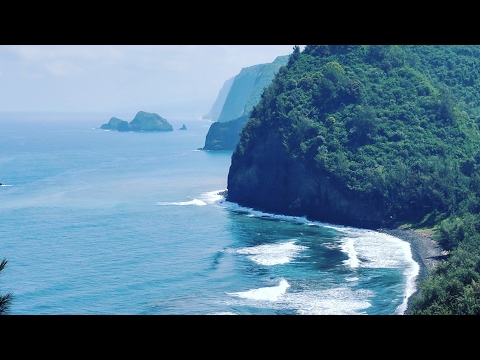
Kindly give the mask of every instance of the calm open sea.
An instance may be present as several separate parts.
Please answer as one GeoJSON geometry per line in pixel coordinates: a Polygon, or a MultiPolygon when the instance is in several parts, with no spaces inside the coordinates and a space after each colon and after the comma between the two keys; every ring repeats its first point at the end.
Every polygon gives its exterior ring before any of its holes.
{"type": "Polygon", "coordinates": [[[211,122],[193,117],[171,122],[175,130],[186,124],[187,131],[147,133],[105,131],[98,128],[110,118],[93,114],[16,114],[0,113],[0,251],[0,259],[5,257],[9,262],[0,277],[0,293],[12,292],[14,296],[10,314],[403,314],[407,299],[415,290],[414,279],[420,267],[411,258],[410,244],[391,236],[371,231],[322,223],[300,218],[263,213],[225,201],[219,193],[226,189],[232,151],[201,151],[211,122]]]}

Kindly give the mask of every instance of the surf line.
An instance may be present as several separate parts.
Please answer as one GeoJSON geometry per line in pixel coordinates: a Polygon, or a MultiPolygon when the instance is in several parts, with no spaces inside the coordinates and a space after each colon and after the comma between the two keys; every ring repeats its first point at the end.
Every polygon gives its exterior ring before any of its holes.
{"type": "Polygon", "coordinates": [[[158,205],[178,205],[182,206],[183,205],[192,205],[203,206],[207,205],[204,201],[197,199],[193,199],[195,200],[180,202],[157,202],[158,205]]]}

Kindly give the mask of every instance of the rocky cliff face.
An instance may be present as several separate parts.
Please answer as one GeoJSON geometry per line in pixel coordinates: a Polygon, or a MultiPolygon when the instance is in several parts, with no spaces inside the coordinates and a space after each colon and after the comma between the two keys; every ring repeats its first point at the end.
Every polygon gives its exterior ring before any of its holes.
{"type": "Polygon", "coordinates": [[[233,150],[238,142],[240,137],[240,133],[245,122],[247,121],[248,117],[244,116],[237,119],[227,122],[216,122],[212,124],[206,136],[205,144],[202,150],[233,150]]]}
{"type": "Polygon", "coordinates": [[[212,120],[219,122],[212,124],[206,137],[204,150],[233,150],[238,142],[240,132],[254,106],[260,101],[262,92],[271,82],[281,66],[284,66],[288,60],[288,55],[278,57],[271,63],[255,65],[241,70],[239,74],[232,78],[226,81],[210,113],[212,120]],[[222,109],[215,120],[215,115],[219,105],[222,104],[222,109]],[[228,94],[224,93],[228,88],[228,94]]]}
{"type": "Polygon", "coordinates": [[[348,224],[361,228],[375,228],[389,225],[382,203],[373,203],[348,190],[344,184],[338,182],[329,173],[316,171],[288,154],[281,138],[274,128],[270,133],[261,135],[262,141],[257,143],[243,156],[233,153],[232,162],[228,175],[228,200],[244,206],[251,207],[270,212],[294,216],[305,216],[311,219],[320,219],[325,222],[340,224],[348,224]]]}
{"type": "Polygon", "coordinates": [[[236,119],[244,114],[245,109],[245,105],[254,87],[258,75],[260,71],[264,66],[264,63],[259,65],[255,65],[247,68],[243,68],[237,76],[235,76],[234,81],[231,87],[219,117],[218,122],[225,122],[236,119]]]}
{"type": "Polygon", "coordinates": [[[217,121],[223,108],[226,99],[234,81],[235,77],[232,77],[226,81],[219,92],[219,93],[212,107],[208,113],[202,116],[203,119],[210,119],[214,121],[217,121]]]}
{"type": "Polygon", "coordinates": [[[224,122],[236,119],[242,116],[249,114],[255,105],[259,102],[263,91],[271,82],[281,66],[286,65],[289,55],[277,57],[272,63],[260,64],[242,69],[238,75],[236,75],[226,98],[221,112],[217,121],[224,122]]]}

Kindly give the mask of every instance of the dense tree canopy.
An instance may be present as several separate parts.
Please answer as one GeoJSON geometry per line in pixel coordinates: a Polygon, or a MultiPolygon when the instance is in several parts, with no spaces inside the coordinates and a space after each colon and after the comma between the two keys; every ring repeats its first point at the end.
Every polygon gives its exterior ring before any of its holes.
{"type": "Polygon", "coordinates": [[[282,204],[286,213],[302,215],[301,211],[324,221],[341,219],[342,205],[330,206],[328,211],[320,212],[315,208],[326,204],[325,183],[310,183],[307,191],[303,177],[307,173],[314,179],[326,178],[331,185],[328,189],[339,193],[338,199],[346,199],[349,205],[362,206],[373,214],[369,222],[355,222],[359,212],[343,217],[344,222],[354,225],[377,226],[392,226],[404,223],[438,228],[438,240],[445,249],[451,251],[449,260],[441,263],[428,279],[421,283],[421,291],[413,306],[412,313],[480,313],[480,252],[478,248],[480,224],[480,131],[480,46],[308,45],[301,51],[295,47],[287,65],[281,68],[270,86],[266,89],[242,131],[239,142],[233,154],[229,177],[229,198],[240,203],[278,210],[270,200],[261,203],[258,196],[251,196],[257,203],[249,203],[248,191],[271,195],[267,186],[283,189],[285,200],[282,204]],[[267,171],[276,171],[275,181],[266,186],[257,179],[268,176],[267,171]],[[286,168],[303,170],[288,172],[286,168]],[[254,165],[263,160],[262,167],[254,165]]]}

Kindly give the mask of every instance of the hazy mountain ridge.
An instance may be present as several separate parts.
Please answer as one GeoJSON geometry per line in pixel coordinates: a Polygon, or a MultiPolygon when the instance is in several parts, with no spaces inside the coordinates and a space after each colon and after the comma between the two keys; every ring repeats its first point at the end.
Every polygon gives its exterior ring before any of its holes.
{"type": "Polygon", "coordinates": [[[208,150],[233,150],[237,143],[239,138],[239,131],[247,119],[253,108],[260,100],[264,89],[269,86],[279,68],[287,63],[289,55],[277,57],[272,63],[260,64],[242,69],[239,74],[234,77],[232,83],[229,84],[230,79],[226,81],[209,114],[214,114],[213,108],[217,109],[223,98],[226,88],[230,89],[223,102],[222,109],[217,121],[222,124],[213,123],[206,137],[205,145],[203,149],[208,150]]]}
{"type": "Polygon", "coordinates": [[[216,99],[209,112],[201,117],[203,119],[210,119],[214,121],[218,121],[220,115],[226,99],[233,83],[235,78],[235,76],[225,81],[225,82],[220,90],[218,95],[216,99]]]}

